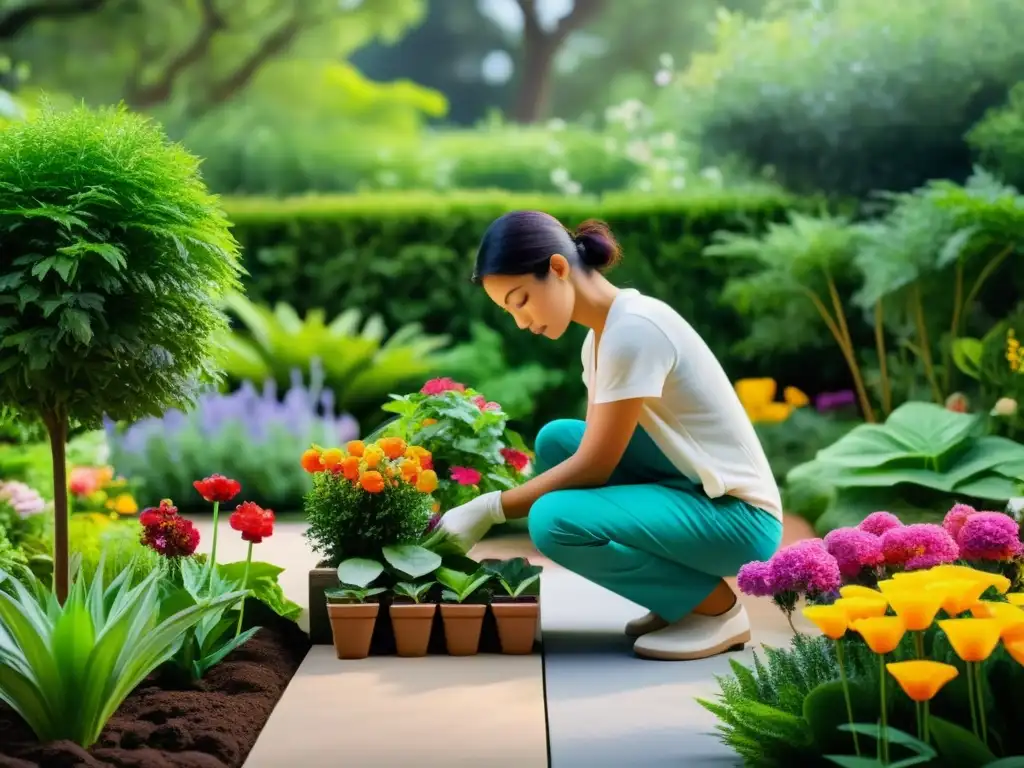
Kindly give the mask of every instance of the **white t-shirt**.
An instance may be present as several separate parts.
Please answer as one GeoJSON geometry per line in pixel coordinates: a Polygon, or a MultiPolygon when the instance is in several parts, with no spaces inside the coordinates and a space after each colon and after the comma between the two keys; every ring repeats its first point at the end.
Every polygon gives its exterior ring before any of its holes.
{"type": "Polygon", "coordinates": [[[645,398],[639,423],[674,466],[684,475],[702,487],[710,499],[730,494],[783,519],[780,492],[756,432],[721,364],[699,334],[669,305],[631,289],[621,289],[612,304],[597,349],[596,374],[594,368],[594,331],[588,333],[582,349],[583,379],[594,405],[628,399],[645,398]]]}

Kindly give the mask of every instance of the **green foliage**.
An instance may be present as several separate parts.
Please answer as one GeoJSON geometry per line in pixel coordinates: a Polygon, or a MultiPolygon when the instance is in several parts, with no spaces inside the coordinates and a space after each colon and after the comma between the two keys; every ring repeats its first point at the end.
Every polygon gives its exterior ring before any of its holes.
{"type": "Polygon", "coordinates": [[[775,477],[780,483],[795,466],[811,460],[822,449],[840,439],[859,422],[838,419],[808,407],[795,409],[786,420],[775,423],[755,423],[755,430],[768,457],[775,477]]]}
{"type": "Polygon", "coordinates": [[[442,593],[442,599],[447,602],[460,603],[466,603],[478,598],[483,587],[494,578],[494,573],[482,567],[471,573],[464,572],[441,566],[436,573],[436,580],[445,588],[442,593]]]}
{"type": "Polygon", "coordinates": [[[975,381],[977,388],[977,405],[982,412],[991,410],[999,399],[1009,398],[1018,404],[1017,412],[1010,414],[994,414],[990,424],[994,431],[1013,437],[1024,432],[1024,409],[1020,409],[1020,403],[1024,403],[1024,377],[1020,369],[1014,371],[1008,360],[1008,335],[1012,333],[1019,343],[1024,334],[1024,305],[1020,305],[1014,313],[997,323],[981,338],[963,337],[956,340],[952,347],[953,362],[962,373],[975,381]]]}
{"type": "Polygon", "coordinates": [[[833,444],[819,451],[814,460],[793,469],[787,477],[787,487],[808,483],[817,488],[826,484],[834,494],[828,512],[816,521],[819,534],[845,524],[855,524],[872,511],[887,509],[903,517],[939,517],[948,509],[950,496],[962,501],[1003,502],[1015,495],[1015,479],[1024,473],[1024,445],[1002,437],[983,434],[983,421],[977,416],[953,412],[935,404],[909,402],[896,409],[884,424],[861,424],[833,444]]]}
{"type": "Polygon", "coordinates": [[[833,763],[848,768],[885,768],[889,766],[896,768],[910,768],[915,765],[927,764],[937,756],[935,749],[929,744],[911,736],[907,733],[890,727],[883,728],[879,725],[859,723],[844,723],[837,728],[842,731],[868,736],[878,742],[884,737],[894,751],[897,746],[904,747],[911,752],[911,756],[892,762],[884,762],[876,745],[876,758],[829,755],[824,756],[833,763]]]}
{"type": "Polygon", "coordinates": [[[138,582],[148,573],[162,564],[161,556],[140,543],[141,527],[136,519],[124,519],[112,520],[109,516],[95,513],[72,514],[69,523],[69,535],[70,549],[80,557],[80,574],[91,581],[100,567],[104,569],[102,576],[108,584],[122,572],[134,564],[133,577],[138,582]]]}
{"type": "Polygon", "coordinates": [[[1014,0],[991,0],[981,5],[964,0],[942,0],[894,5],[886,0],[834,0],[818,3],[776,2],[760,19],[720,14],[714,51],[698,56],[681,81],[685,111],[708,149],[720,154],[736,153],[759,166],[770,166],[787,187],[859,195],[878,189],[906,190],[933,178],[964,179],[970,172],[970,153],[962,137],[988,108],[1001,103],[1010,87],[1024,76],[1024,63],[1013,31],[1024,22],[1024,8],[1014,0]]]}
{"type": "Polygon", "coordinates": [[[336,408],[356,415],[362,425],[370,426],[366,417],[376,415],[378,404],[389,394],[423,378],[437,366],[434,354],[448,344],[448,337],[425,335],[416,323],[407,324],[389,336],[380,315],[365,317],[357,308],[346,310],[328,323],[322,310],[309,309],[303,319],[288,304],[278,303],[273,309],[255,304],[239,294],[230,294],[226,300],[226,307],[241,323],[244,330],[226,334],[219,342],[218,360],[228,375],[236,381],[246,380],[260,382],[271,379],[284,389],[296,371],[309,371],[313,365],[322,366],[323,385],[333,391],[336,408]]]}
{"type": "Polygon", "coordinates": [[[302,607],[287,598],[279,582],[279,578],[284,568],[268,563],[256,561],[239,561],[231,563],[218,563],[216,567],[219,576],[223,581],[238,584],[245,584],[250,599],[258,600],[280,617],[292,621],[297,621],[302,613],[302,607]]]}
{"type": "Polygon", "coordinates": [[[66,112],[49,111],[5,129],[0,157],[0,230],[3,234],[5,258],[0,278],[0,374],[0,402],[26,412],[98,425],[105,412],[118,419],[133,419],[192,404],[196,381],[216,381],[217,373],[209,357],[209,339],[227,325],[215,302],[217,293],[238,284],[237,248],[223,215],[200,181],[195,158],[168,142],[158,127],[122,110],[89,111],[79,108],[66,112]]]}
{"type": "Polygon", "coordinates": [[[480,564],[483,569],[491,573],[508,595],[512,597],[518,597],[528,594],[536,594],[542,570],[542,566],[531,565],[525,558],[520,557],[507,560],[483,560],[480,564]]]}
{"type": "Polygon", "coordinates": [[[979,162],[999,175],[1004,181],[1018,188],[1024,186],[1024,83],[1018,83],[1010,90],[1006,103],[988,110],[983,117],[968,133],[966,137],[979,162]]]}
{"type": "MultiPolygon", "coordinates": [[[[287,199],[233,199],[225,201],[251,275],[246,292],[255,302],[286,302],[301,313],[320,306],[330,318],[353,306],[382,317],[387,328],[419,321],[427,333],[446,333],[458,341],[470,340],[472,327],[480,321],[501,333],[505,356],[518,366],[533,363],[552,371],[578,371],[583,329],[572,329],[559,344],[546,344],[521,331],[493,306],[483,291],[468,281],[480,236],[493,219],[510,209],[542,208],[571,227],[592,216],[609,221],[627,256],[613,275],[618,284],[635,287],[667,302],[688,318],[720,357],[731,377],[781,374],[792,369],[791,361],[775,352],[747,362],[730,351],[733,341],[744,336],[748,327],[732,309],[718,305],[718,293],[733,265],[700,258],[702,249],[716,230],[757,231],[768,221],[780,220],[788,206],[803,204],[784,193],[762,190],[735,190],[662,197],[609,196],[600,200],[484,193],[445,195],[411,193],[287,199]]],[[[584,387],[578,375],[567,375],[562,383],[536,392],[536,408],[524,431],[533,433],[545,422],[566,414],[566,405],[584,402],[584,387]]],[[[800,385],[808,392],[839,385],[839,368],[818,362],[800,385]],[[817,381],[834,377],[827,387],[817,381]]]]}
{"type": "Polygon", "coordinates": [[[386,484],[380,493],[368,493],[341,475],[330,472],[318,472],[313,477],[313,488],[304,498],[304,508],[309,525],[305,535],[315,550],[321,554],[332,568],[350,558],[378,558],[384,547],[417,543],[426,528],[429,516],[430,497],[404,482],[394,485],[386,484]]]}
{"type": "Polygon", "coordinates": [[[0,581],[10,586],[11,592],[0,590],[0,625],[5,641],[0,647],[6,672],[0,687],[0,697],[24,718],[40,741],[67,739],[87,748],[96,742],[110,717],[130,692],[174,653],[182,634],[212,613],[237,600],[245,593],[230,593],[198,603],[168,617],[160,617],[160,570],[153,570],[136,586],[131,583],[132,569],[126,569],[111,582],[105,582],[100,568],[91,580],[76,579],[63,606],[34,579],[27,588],[5,571],[0,571],[0,581]]]}
{"type": "Polygon", "coordinates": [[[397,582],[394,586],[392,590],[395,596],[405,598],[413,602],[418,604],[422,602],[437,582],[429,580],[420,582],[397,582]]]}
{"type": "MultiPolygon", "coordinates": [[[[235,635],[237,617],[232,605],[222,602],[217,609],[206,612],[199,621],[185,631],[180,645],[167,664],[164,672],[175,678],[194,681],[202,679],[208,671],[254,635],[261,627],[253,627],[235,635]]],[[[226,581],[218,569],[210,571],[193,558],[183,558],[175,568],[174,578],[163,582],[160,604],[160,618],[167,618],[192,607],[202,605],[207,601],[231,596],[244,598],[248,591],[241,588],[241,582],[226,581]]]]}
{"type": "MultiPolygon", "coordinates": [[[[819,685],[809,692],[803,702],[803,717],[812,733],[816,750],[823,754],[855,752],[855,747],[852,735],[841,730],[842,725],[851,723],[846,706],[846,695],[842,680],[834,680],[819,685]]],[[[859,680],[849,682],[849,692],[854,722],[872,721],[877,715],[879,710],[876,692],[867,681],[859,680]]]]}
{"type": "Polygon", "coordinates": [[[463,503],[480,494],[496,490],[507,490],[523,482],[523,475],[507,462],[502,451],[509,448],[525,451],[525,446],[519,436],[506,427],[507,417],[500,407],[482,407],[476,400],[481,397],[474,389],[462,391],[451,390],[435,395],[418,392],[402,396],[392,395],[392,401],[382,406],[385,411],[398,414],[398,418],[383,427],[383,434],[401,437],[407,444],[420,446],[430,451],[433,468],[439,479],[434,496],[440,504],[442,513],[463,503]],[[454,466],[479,471],[481,478],[475,485],[464,485],[449,477],[454,466]]]}

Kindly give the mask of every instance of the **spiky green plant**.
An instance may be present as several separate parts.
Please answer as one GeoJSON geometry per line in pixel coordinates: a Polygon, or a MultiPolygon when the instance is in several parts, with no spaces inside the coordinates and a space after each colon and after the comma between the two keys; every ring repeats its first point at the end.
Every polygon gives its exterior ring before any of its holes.
{"type": "Polygon", "coordinates": [[[218,305],[221,295],[239,284],[238,248],[222,212],[199,178],[197,159],[168,141],[159,126],[120,107],[95,111],[80,107],[62,112],[49,108],[4,129],[0,154],[0,403],[40,417],[47,428],[52,451],[55,512],[55,590],[62,601],[68,591],[67,506],[65,446],[70,420],[98,427],[105,412],[116,420],[131,420],[191,405],[200,385],[218,380],[218,373],[210,358],[210,338],[228,327],[218,305]]]}

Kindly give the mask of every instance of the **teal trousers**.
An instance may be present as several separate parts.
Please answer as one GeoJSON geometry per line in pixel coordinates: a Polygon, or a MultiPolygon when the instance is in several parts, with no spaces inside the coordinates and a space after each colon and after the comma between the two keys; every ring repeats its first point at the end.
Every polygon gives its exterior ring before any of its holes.
{"type": "MultiPolygon", "coordinates": [[[[552,561],[672,622],[684,617],[709,596],[724,576],[734,576],[742,565],[752,560],[767,560],[781,545],[782,525],[772,514],[731,496],[710,500],[699,485],[682,476],[639,425],[624,455],[607,484],[596,488],[561,490],[544,495],[533,504],[528,517],[529,533],[537,549],[552,561]]],[[[537,471],[543,471],[560,463],[578,451],[586,423],[578,420],[557,420],[542,427],[535,444],[537,471]]]]}

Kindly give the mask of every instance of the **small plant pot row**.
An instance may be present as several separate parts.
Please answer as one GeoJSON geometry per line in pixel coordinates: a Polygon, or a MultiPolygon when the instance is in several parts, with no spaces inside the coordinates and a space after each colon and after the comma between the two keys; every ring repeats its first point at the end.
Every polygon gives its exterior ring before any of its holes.
{"type": "MultiPolygon", "coordinates": [[[[511,600],[496,600],[489,605],[484,603],[391,603],[387,608],[395,641],[397,655],[401,657],[422,657],[428,654],[437,612],[441,616],[447,653],[453,656],[470,656],[478,654],[484,621],[489,607],[495,620],[502,653],[513,655],[530,654],[533,650],[539,616],[539,601],[534,597],[511,600]]],[[[377,623],[382,618],[381,605],[378,601],[357,603],[328,603],[327,607],[331,625],[334,646],[339,659],[363,659],[370,655],[371,643],[377,623]]]]}

